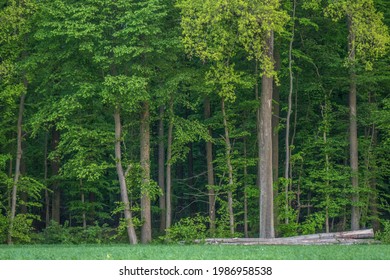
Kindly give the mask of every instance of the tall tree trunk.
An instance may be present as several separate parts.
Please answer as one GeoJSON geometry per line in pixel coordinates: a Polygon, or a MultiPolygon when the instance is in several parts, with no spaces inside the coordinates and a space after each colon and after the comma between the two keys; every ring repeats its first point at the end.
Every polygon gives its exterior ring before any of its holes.
{"type": "Polygon", "coordinates": [[[151,202],[149,193],[148,189],[150,182],[150,112],[149,103],[145,102],[143,105],[143,110],[141,114],[140,137],[140,160],[143,173],[142,183],[143,187],[141,198],[141,218],[143,222],[141,229],[141,243],[149,243],[152,239],[151,211],[151,202]]]}
{"type": "MultiPolygon", "coordinates": [[[[260,189],[260,238],[275,238],[274,227],[273,198],[273,187],[272,164],[272,102],[273,82],[273,78],[271,75],[263,74],[262,79],[261,109],[259,114],[260,120],[259,129],[258,131],[260,140],[258,144],[259,148],[260,162],[259,161],[260,189]]],[[[266,39],[267,53],[268,58],[272,61],[273,59],[273,44],[274,40],[273,33],[272,30],[266,39]]]]}
{"type": "MultiPolygon", "coordinates": [[[[52,192],[53,190],[52,199],[52,219],[58,223],[60,223],[60,218],[61,214],[60,210],[61,202],[61,189],[60,189],[58,180],[54,180],[52,184],[52,192]]],[[[52,131],[52,135],[51,144],[52,151],[55,151],[57,149],[60,139],[60,133],[55,127],[52,131]]],[[[59,164],[59,160],[60,159],[56,158],[51,160],[50,165],[51,163],[52,176],[57,176],[59,173],[60,166],[59,164]]]]}
{"type": "Polygon", "coordinates": [[[165,189],[165,156],[164,133],[164,107],[162,104],[159,109],[159,116],[158,139],[158,180],[159,186],[162,192],[162,194],[159,199],[159,205],[161,213],[160,216],[160,231],[163,232],[166,228],[166,212],[165,189]]]}
{"type": "Polygon", "coordinates": [[[247,178],[248,174],[247,167],[247,146],[246,139],[245,137],[243,142],[244,162],[243,176],[244,192],[244,235],[247,239],[249,237],[248,230],[248,202],[247,187],[248,189],[247,182],[247,178]]]}
{"type": "Polygon", "coordinates": [[[286,122],[286,126],[285,147],[286,151],[285,152],[285,171],[284,175],[285,181],[285,223],[288,224],[289,222],[288,214],[289,206],[289,196],[290,176],[289,177],[290,172],[289,167],[290,169],[290,158],[291,154],[290,147],[290,130],[292,107],[293,83],[292,59],[292,55],[293,45],[295,33],[295,21],[296,1],[294,0],[293,3],[292,26],[292,30],[289,45],[289,53],[288,58],[289,62],[288,66],[289,72],[289,87],[288,104],[288,108],[286,122]]]}
{"type": "Polygon", "coordinates": [[[228,196],[228,208],[229,220],[230,232],[233,237],[235,229],[234,226],[234,221],[233,200],[233,195],[232,190],[234,185],[233,174],[233,167],[231,163],[231,146],[229,133],[228,122],[225,107],[225,100],[222,98],[221,104],[225,134],[225,139],[226,158],[226,162],[228,170],[228,188],[227,192],[228,196]]]}
{"type": "Polygon", "coordinates": [[[171,227],[172,215],[172,205],[171,201],[172,193],[172,183],[171,178],[172,174],[171,167],[172,151],[173,129],[173,100],[171,97],[169,108],[169,124],[168,128],[167,149],[167,153],[166,174],[166,228],[167,228],[171,227]]]}
{"type": "Polygon", "coordinates": [[[126,182],[121,160],[121,153],[122,129],[119,109],[116,109],[114,114],[115,126],[115,156],[116,168],[119,182],[120,186],[121,199],[124,206],[124,215],[126,220],[127,232],[130,244],[137,244],[137,238],[134,226],[132,220],[132,214],[129,201],[126,182]]]}
{"type": "Polygon", "coordinates": [[[348,41],[348,47],[350,67],[350,78],[349,101],[349,131],[350,153],[350,157],[351,177],[353,194],[352,196],[351,230],[358,230],[360,227],[360,211],[357,205],[359,201],[358,184],[358,148],[357,125],[357,88],[356,81],[355,58],[355,33],[353,29],[353,20],[349,15],[348,20],[348,28],[349,32],[348,41]]]}
{"type": "MultiPolygon", "coordinates": [[[[273,182],[277,184],[274,190],[274,197],[277,198],[278,194],[279,168],[279,133],[280,111],[280,104],[279,106],[280,98],[279,88],[274,81],[273,90],[273,104],[272,127],[272,162],[273,182]]],[[[278,50],[275,50],[275,70],[279,72],[281,63],[280,54],[278,50]]],[[[276,229],[279,222],[278,218],[279,212],[278,204],[276,202],[274,205],[274,225],[276,229]]],[[[257,72],[257,66],[256,69],[257,72]]]]}
{"type": "MultiPolygon", "coordinates": [[[[216,227],[215,223],[216,219],[215,208],[215,191],[213,186],[215,185],[214,176],[213,159],[212,142],[207,140],[206,145],[206,151],[207,173],[207,183],[209,187],[208,192],[208,197],[209,207],[208,207],[210,223],[210,231],[212,235],[215,231],[215,227],[216,227]]],[[[205,121],[211,117],[211,107],[210,100],[207,96],[204,101],[204,115],[205,121]]],[[[209,126],[208,131],[210,138],[212,138],[212,130],[209,126]]]]}
{"type": "Polygon", "coordinates": [[[19,107],[18,119],[17,124],[17,144],[16,155],[15,170],[13,186],[12,192],[11,203],[11,211],[7,243],[12,245],[13,227],[16,214],[17,194],[17,190],[20,174],[20,167],[22,156],[22,129],[23,117],[25,98],[25,94],[23,93],[20,98],[19,107]]]}

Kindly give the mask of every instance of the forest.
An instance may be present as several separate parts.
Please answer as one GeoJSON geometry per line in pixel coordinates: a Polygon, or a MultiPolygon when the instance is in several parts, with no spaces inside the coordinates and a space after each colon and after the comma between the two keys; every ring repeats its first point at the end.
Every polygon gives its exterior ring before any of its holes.
{"type": "Polygon", "coordinates": [[[390,231],[390,34],[390,4],[387,0],[28,0],[0,0],[0,243],[81,243],[122,242],[130,244],[190,240],[212,237],[258,237],[269,238],[370,228],[390,231]]]}

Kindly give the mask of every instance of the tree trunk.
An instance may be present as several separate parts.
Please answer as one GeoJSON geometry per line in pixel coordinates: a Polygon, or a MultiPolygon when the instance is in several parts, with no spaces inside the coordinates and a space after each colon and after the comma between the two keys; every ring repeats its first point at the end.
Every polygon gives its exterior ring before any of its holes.
{"type": "Polygon", "coordinates": [[[167,150],[167,154],[166,175],[166,228],[170,228],[171,227],[172,215],[172,206],[171,202],[172,192],[172,184],[171,179],[172,173],[171,168],[172,150],[173,128],[173,99],[171,98],[169,109],[169,124],[168,129],[167,150]]]}
{"type": "MultiPolygon", "coordinates": [[[[258,133],[260,134],[259,148],[260,162],[259,161],[260,189],[260,238],[275,238],[274,227],[273,200],[273,187],[272,164],[272,103],[273,81],[273,76],[265,74],[262,77],[261,109],[259,114],[260,120],[259,129],[258,133]]],[[[267,56],[272,62],[273,58],[273,32],[271,31],[266,40],[267,48],[267,56]]]]}
{"type": "Polygon", "coordinates": [[[348,41],[349,39],[348,47],[350,67],[350,78],[349,101],[349,118],[350,122],[349,127],[350,156],[351,177],[353,194],[352,195],[352,202],[351,225],[351,230],[358,230],[360,227],[360,213],[359,208],[357,205],[359,201],[358,184],[358,148],[357,125],[357,92],[355,63],[355,35],[352,24],[353,24],[351,17],[348,17],[348,26],[349,32],[348,41]]]}
{"type": "Polygon", "coordinates": [[[119,109],[116,109],[114,114],[115,126],[115,157],[116,167],[119,183],[120,185],[121,199],[124,206],[124,215],[126,220],[127,232],[130,244],[137,244],[137,238],[132,220],[132,214],[129,201],[126,182],[123,170],[121,159],[121,153],[122,130],[119,109]]]}
{"type": "Polygon", "coordinates": [[[290,130],[292,107],[293,83],[292,59],[292,55],[295,29],[295,19],[296,1],[294,0],[293,3],[292,26],[292,31],[290,40],[289,45],[289,52],[288,57],[289,65],[288,63],[289,75],[289,85],[288,106],[286,122],[285,148],[286,149],[285,154],[285,171],[284,175],[285,181],[285,223],[288,224],[289,222],[288,214],[289,208],[289,199],[288,195],[289,193],[290,179],[289,173],[290,175],[290,158],[291,154],[290,147],[290,130]]]}
{"type": "Polygon", "coordinates": [[[160,216],[160,231],[163,232],[166,228],[166,212],[165,189],[165,156],[164,133],[164,107],[162,104],[159,109],[159,116],[158,139],[158,180],[159,186],[162,192],[162,194],[159,199],[159,205],[161,213],[160,216]]]}
{"type": "Polygon", "coordinates": [[[82,180],[80,178],[80,188],[81,196],[82,210],[83,208],[82,213],[82,217],[83,229],[85,230],[87,226],[86,216],[85,207],[86,209],[85,204],[85,195],[84,193],[82,180]]]}
{"type": "Polygon", "coordinates": [[[248,174],[247,167],[247,146],[246,139],[245,137],[243,142],[244,158],[244,168],[243,172],[244,196],[244,235],[247,239],[249,235],[248,232],[248,207],[247,188],[248,188],[247,183],[247,178],[248,174]]]}
{"type": "MultiPolygon", "coordinates": [[[[214,177],[213,160],[212,142],[207,140],[206,145],[206,151],[207,173],[207,183],[209,187],[208,190],[209,213],[210,225],[210,231],[212,235],[215,231],[215,227],[216,227],[215,223],[216,219],[215,208],[215,191],[213,186],[215,185],[214,177]]],[[[211,110],[210,99],[206,96],[204,103],[204,115],[205,121],[211,117],[211,110]]],[[[210,138],[212,138],[212,130],[209,126],[208,131],[210,138]]]]}
{"type": "Polygon", "coordinates": [[[47,187],[48,173],[48,159],[47,161],[48,153],[48,133],[46,133],[45,136],[44,158],[44,180],[46,185],[45,192],[45,226],[46,228],[49,226],[50,222],[50,199],[49,192],[47,187]]]}
{"type": "Polygon", "coordinates": [[[141,203],[141,218],[143,222],[141,229],[141,243],[147,243],[152,240],[151,231],[152,228],[151,223],[151,202],[148,189],[150,184],[150,119],[150,112],[149,103],[145,102],[143,105],[143,110],[141,114],[140,137],[140,158],[141,166],[143,171],[141,203]]]}
{"type": "Polygon", "coordinates": [[[12,190],[11,205],[11,211],[10,220],[7,243],[12,244],[13,227],[16,214],[17,195],[17,191],[18,183],[20,175],[20,167],[22,156],[22,128],[25,96],[24,92],[20,97],[19,108],[18,118],[17,125],[17,146],[16,155],[15,170],[13,186],[12,190]]]}
{"type": "MultiPolygon", "coordinates": [[[[274,81],[273,90],[273,104],[272,127],[272,160],[273,182],[278,184],[279,176],[279,129],[280,115],[279,117],[280,111],[280,104],[279,106],[280,99],[279,88],[274,81]]],[[[275,51],[275,65],[276,71],[280,70],[280,64],[281,64],[279,51],[275,51]]],[[[278,219],[278,214],[279,210],[276,202],[274,205],[274,225],[276,228],[279,222],[278,219]]],[[[278,195],[278,186],[276,186],[274,192],[275,199],[278,195]]]]}
{"type": "MultiPolygon", "coordinates": [[[[60,217],[61,193],[61,189],[60,189],[58,180],[54,180],[53,182],[52,189],[53,192],[52,197],[52,219],[58,223],[60,223],[60,217]]],[[[55,127],[52,131],[52,137],[51,141],[52,151],[54,151],[57,149],[60,139],[60,133],[55,127]]],[[[56,158],[51,160],[51,164],[52,176],[57,176],[59,172],[60,167],[59,163],[59,159],[56,158]]]]}
{"type": "Polygon", "coordinates": [[[223,98],[222,99],[221,105],[222,111],[224,128],[225,132],[225,139],[226,158],[226,162],[228,170],[228,188],[227,192],[228,196],[228,206],[229,220],[230,232],[233,237],[234,234],[234,220],[233,201],[233,197],[232,190],[234,185],[233,174],[233,168],[231,162],[231,148],[229,132],[227,117],[225,109],[225,102],[223,98]]]}

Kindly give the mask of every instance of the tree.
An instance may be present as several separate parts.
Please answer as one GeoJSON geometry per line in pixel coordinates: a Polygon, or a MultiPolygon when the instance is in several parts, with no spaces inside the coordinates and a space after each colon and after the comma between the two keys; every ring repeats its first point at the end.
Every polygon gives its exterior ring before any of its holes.
{"type": "Polygon", "coordinates": [[[372,68],[372,60],[384,54],[389,43],[390,39],[387,28],[382,21],[383,15],[376,11],[373,0],[365,0],[353,1],[343,0],[328,4],[326,11],[327,15],[335,19],[339,19],[346,15],[348,24],[348,54],[347,63],[349,71],[350,84],[349,93],[349,114],[350,123],[349,130],[351,179],[353,192],[352,199],[351,228],[355,230],[360,228],[359,186],[358,180],[359,174],[358,168],[359,164],[358,155],[358,138],[357,115],[357,85],[356,81],[357,77],[356,69],[359,62],[365,64],[366,69],[372,68]]]}

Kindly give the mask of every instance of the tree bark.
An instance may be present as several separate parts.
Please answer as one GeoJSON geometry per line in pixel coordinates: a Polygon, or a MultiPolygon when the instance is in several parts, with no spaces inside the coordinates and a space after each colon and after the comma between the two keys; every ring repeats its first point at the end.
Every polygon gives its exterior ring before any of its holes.
{"type": "Polygon", "coordinates": [[[120,113],[119,109],[116,109],[114,114],[115,126],[115,156],[116,168],[119,182],[120,186],[121,198],[122,202],[124,205],[124,215],[126,220],[127,232],[130,244],[137,244],[137,238],[134,226],[132,220],[132,214],[129,201],[126,182],[123,170],[121,159],[121,153],[122,129],[120,117],[120,113]]]}
{"type": "Polygon", "coordinates": [[[285,148],[285,171],[284,175],[285,181],[285,223],[288,224],[289,222],[288,214],[289,208],[289,199],[288,195],[289,193],[290,179],[289,173],[290,175],[290,158],[291,154],[290,147],[290,130],[292,107],[293,83],[292,59],[292,54],[295,31],[295,19],[296,1],[294,0],[293,3],[292,25],[292,29],[291,36],[289,44],[289,51],[288,58],[289,62],[288,66],[289,72],[289,85],[288,106],[286,122],[285,148]]]}
{"type": "Polygon", "coordinates": [[[164,133],[164,107],[162,104],[159,109],[159,116],[158,139],[158,180],[159,186],[162,192],[162,194],[159,199],[159,205],[161,213],[160,216],[160,231],[163,232],[166,228],[166,210],[165,187],[165,156],[164,133]]]}
{"type": "Polygon", "coordinates": [[[46,185],[45,192],[45,226],[46,228],[49,226],[50,222],[50,198],[47,184],[48,174],[48,159],[47,161],[48,153],[48,133],[46,133],[45,136],[44,158],[44,180],[46,185]]]}
{"type": "Polygon", "coordinates": [[[246,139],[245,137],[243,141],[244,163],[243,173],[244,189],[244,235],[247,239],[249,235],[248,230],[248,207],[247,184],[247,178],[248,174],[247,167],[247,146],[246,139]]]}
{"type": "Polygon", "coordinates": [[[7,243],[12,244],[13,229],[16,212],[17,196],[17,192],[18,184],[20,176],[20,167],[22,156],[23,151],[22,150],[22,129],[23,117],[25,98],[25,94],[23,93],[20,98],[19,107],[18,119],[17,124],[17,144],[16,155],[15,170],[13,186],[12,192],[11,203],[11,208],[10,221],[8,233],[8,238],[7,243]]]}
{"type": "MultiPolygon", "coordinates": [[[[53,182],[52,189],[53,192],[52,197],[52,220],[57,221],[55,222],[60,223],[61,209],[60,210],[61,200],[61,189],[60,189],[58,180],[54,180],[53,182]]],[[[51,144],[52,151],[55,151],[57,149],[60,139],[60,133],[55,127],[52,131],[52,135],[51,144]]],[[[52,176],[57,176],[59,172],[60,167],[59,163],[59,159],[55,158],[56,159],[52,159],[50,163],[51,165],[52,176]]]]}
{"type": "Polygon", "coordinates": [[[225,134],[225,144],[226,162],[228,170],[228,188],[227,192],[228,196],[228,208],[229,220],[230,232],[233,237],[235,229],[234,222],[233,199],[233,195],[232,190],[234,185],[233,174],[233,167],[231,163],[231,147],[227,117],[225,107],[225,102],[223,98],[222,99],[221,104],[225,134]]]}
{"type": "Polygon", "coordinates": [[[355,58],[355,34],[353,28],[353,20],[350,15],[348,18],[348,28],[349,32],[348,41],[348,47],[350,67],[349,71],[350,71],[349,105],[349,132],[350,154],[351,179],[353,192],[352,197],[351,229],[356,230],[360,228],[360,210],[357,205],[359,201],[358,184],[358,148],[357,125],[357,88],[356,81],[355,58]]]}
{"type": "MultiPolygon", "coordinates": [[[[274,81],[273,90],[273,104],[272,127],[272,161],[273,183],[278,184],[279,178],[279,133],[280,111],[280,104],[279,106],[280,98],[279,88],[274,81]]],[[[281,59],[280,58],[280,54],[278,50],[275,50],[275,67],[276,71],[280,70],[281,59]]],[[[274,205],[274,225],[276,229],[279,223],[278,219],[278,215],[279,211],[277,203],[276,202],[274,205]]],[[[274,193],[274,199],[279,195],[278,189],[278,185],[275,186],[274,193]]]]}
{"type": "Polygon", "coordinates": [[[145,102],[143,105],[143,110],[141,114],[140,137],[140,160],[143,173],[142,185],[141,200],[141,218],[143,223],[141,229],[141,242],[145,244],[152,240],[151,231],[151,202],[149,193],[148,189],[150,184],[150,112],[149,103],[145,102]]]}
{"type": "MultiPolygon", "coordinates": [[[[272,103],[273,81],[273,75],[263,74],[262,79],[262,84],[261,103],[259,131],[257,132],[260,134],[259,149],[260,160],[259,164],[260,186],[260,238],[275,238],[274,227],[273,198],[272,153],[272,103]]],[[[268,58],[272,61],[273,59],[273,32],[271,31],[266,40],[266,49],[268,58]]]]}
{"type": "Polygon", "coordinates": [[[172,151],[173,129],[173,101],[172,97],[170,101],[169,112],[169,124],[168,129],[167,150],[167,154],[166,175],[166,228],[167,228],[171,227],[172,215],[172,205],[171,201],[172,193],[172,183],[171,178],[172,174],[171,167],[172,151]]]}
{"type": "MultiPolygon", "coordinates": [[[[214,176],[213,159],[212,142],[207,140],[206,145],[206,151],[207,173],[207,182],[209,187],[208,192],[208,199],[209,205],[208,209],[210,222],[210,232],[213,234],[215,231],[215,223],[216,219],[215,208],[215,191],[213,187],[215,185],[214,176]]],[[[205,121],[211,117],[211,107],[210,100],[207,96],[204,101],[204,115],[205,121]]],[[[209,126],[208,131],[209,136],[212,137],[212,130],[209,126]]]]}

